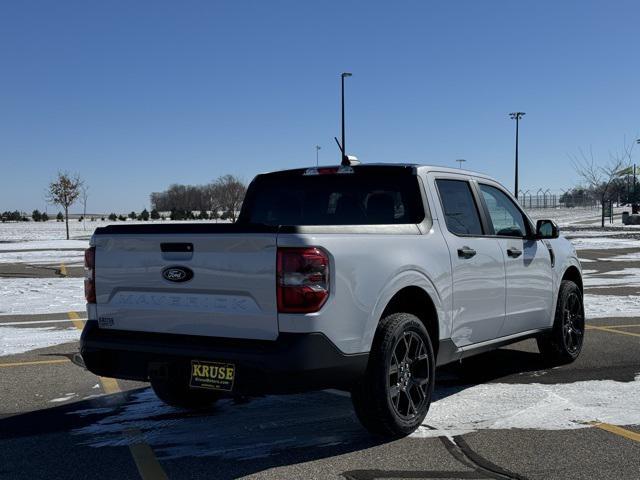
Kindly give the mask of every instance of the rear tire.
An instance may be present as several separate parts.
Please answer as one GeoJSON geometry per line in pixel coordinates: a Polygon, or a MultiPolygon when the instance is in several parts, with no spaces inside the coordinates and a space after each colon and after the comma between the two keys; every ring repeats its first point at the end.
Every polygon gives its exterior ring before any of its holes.
{"type": "Polygon", "coordinates": [[[364,378],[352,391],[352,400],[356,414],[363,426],[372,433],[393,437],[407,436],[420,426],[428,411],[435,380],[435,360],[431,340],[423,323],[414,315],[406,313],[395,313],[382,318],[372,345],[367,369],[364,378]]]}
{"type": "Polygon", "coordinates": [[[585,323],[584,309],[582,292],[574,282],[567,280],[563,280],[560,287],[552,332],[537,337],[537,342],[539,350],[546,362],[552,365],[560,365],[570,363],[577,359],[581,351],[584,339],[585,323]]]}
{"type": "Polygon", "coordinates": [[[219,393],[202,390],[190,389],[186,381],[178,381],[175,379],[151,379],[151,385],[153,390],[160,400],[169,405],[175,407],[193,410],[199,410],[211,407],[220,397],[219,393]]]}

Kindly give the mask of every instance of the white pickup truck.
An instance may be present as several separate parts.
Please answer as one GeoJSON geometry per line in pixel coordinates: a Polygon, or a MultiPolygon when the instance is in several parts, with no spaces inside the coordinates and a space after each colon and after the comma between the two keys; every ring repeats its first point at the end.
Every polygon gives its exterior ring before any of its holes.
{"type": "Polygon", "coordinates": [[[428,410],[434,385],[435,367],[527,338],[536,338],[541,353],[550,364],[573,361],[580,354],[584,332],[583,286],[581,268],[575,251],[550,220],[539,220],[536,227],[504,187],[485,175],[457,169],[401,164],[306,168],[258,175],[249,187],[238,221],[234,224],[213,223],[116,225],[97,229],[86,253],[88,320],[81,339],[81,353],[88,370],[102,376],[149,381],[160,399],[175,406],[202,408],[225,396],[296,392],[330,388],[350,390],[358,419],[372,432],[393,436],[409,434],[421,424],[428,410]]]}

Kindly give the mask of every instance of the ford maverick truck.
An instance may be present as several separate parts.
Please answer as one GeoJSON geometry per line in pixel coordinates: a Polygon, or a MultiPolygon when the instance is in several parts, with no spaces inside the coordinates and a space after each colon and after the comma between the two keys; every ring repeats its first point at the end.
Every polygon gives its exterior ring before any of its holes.
{"type": "Polygon", "coordinates": [[[384,164],[305,168],[258,175],[250,185],[236,224],[158,222],[97,228],[85,256],[88,320],[81,337],[81,354],[88,369],[101,376],[148,381],[160,399],[174,406],[201,409],[224,397],[297,392],[328,388],[350,390],[356,414],[365,427],[375,433],[391,436],[407,435],[422,423],[428,410],[434,385],[436,367],[528,338],[536,338],[540,353],[549,364],[568,363],[579,356],[585,332],[581,268],[575,251],[551,220],[541,220],[534,224],[502,184],[485,175],[457,169],[405,164],[384,164]]]}

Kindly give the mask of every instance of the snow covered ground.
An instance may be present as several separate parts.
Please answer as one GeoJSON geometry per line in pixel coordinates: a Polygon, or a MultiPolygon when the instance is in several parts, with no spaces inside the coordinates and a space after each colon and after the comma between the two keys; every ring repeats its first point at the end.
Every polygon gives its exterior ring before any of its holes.
{"type": "MultiPolygon", "coordinates": [[[[559,208],[537,209],[525,209],[530,218],[535,221],[542,219],[549,219],[553,220],[560,226],[572,225],[578,223],[585,225],[599,225],[601,221],[601,212],[598,206],[597,208],[559,208]]],[[[614,214],[618,214],[629,209],[625,207],[614,207],[614,214]]]]}
{"type": "Polygon", "coordinates": [[[83,264],[84,253],[83,249],[76,251],[46,250],[42,251],[20,251],[2,252],[0,249],[0,263],[24,263],[36,265],[41,264],[53,264],[58,265],[63,262],[66,265],[74,265],[83,264]]]}
{"type": "MultiPolygon", "coordinates": [[[[84,409],[69,413],[77,416],[105,415],[102,419],[77,429],[72,433],[87,437],[84,443],[93,447],[118,446],[138,442],[139,438],[122,436],[123,429],[140,431],[143,438],[162,459],[215,456],[245,460],[266,456],[289,448],[314,447],[347,443],[363,433],[352,418],[350,401],[322,397],[322,393],[258,398],[240,408],[224,401],[219,403],[214,414],[208,417],[180,417],[181,411],[163,404],[149,388],[135,394],[130,402],[121,407],[84,409]]],[[[435,389],[433,402],[424,423],[412,436],[416,438],[460,435],[480,430],[507,429],[567,430],[587,428],[595,421],[618,425],[640,424],[640,375],[630,382],[597,380],[558,384],[520,384],[492,383],[435,389]]]]}
{"type": "Polygon", "coordinates": [[[82,278],[0,278],[0,315],[9,315],[54,313],[74,311],[83,311],[86,307],[84,296],[84,286],[82,278]]]}
{"type": "MultiPolygon", "coordinates": [[[[14,222],[0,223],[0,251],[6,247],[2,243],[11,242],[30,242],[38,240],[66,240],[65,222],[50,221],[46,222],[14,222]]],[[[77,220],[69,220],[70,239],[84,238],[88,239],[96,228],[114,224],[122,224],[127,225],[134,224],[157,223],[189,223],[193,222],[224,223],[220,220],[203,221],[199,220],[174,222],[175,221],[164,220],[150,221],[146,222],[129,220],[125,222],[118,221],[114,222],[106,220],[104,221],[99,220],[94,222],[87,221],[85,225],[77,220]]]]}
{"type": "Polygon", "coordinates": [[[640,317],[640,296],[634,295],[621,296],[611,295],[595,295],[586,293],[584,297],[585,313],[587,322],[592,319],[601,318],[630,317],[640,317]]]}
{"type": "Polygon", "coordinates": [[[586,238],[571,238],[571,242],[577,250],[595,249],[602,250],[606,250],[620,248],[640,248],[640,239],[636,238],[616,238],[591,236],[586,238]]]}
{"type": "Polygon", "coordinates": [[[74,327],[73,328],[57,329],[54,327],[37,327],[27,328],[0,326],[0,356],[13,355],[22,353],[33,350],[52,346],[69,342],[77,342],[80,337],[80,330],[74,327]]]}

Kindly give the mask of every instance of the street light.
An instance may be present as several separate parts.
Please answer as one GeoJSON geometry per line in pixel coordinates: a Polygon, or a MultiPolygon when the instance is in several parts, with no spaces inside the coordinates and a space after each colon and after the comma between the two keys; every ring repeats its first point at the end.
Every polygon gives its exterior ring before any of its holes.
{"type": "Polygon", "coordinates": [[[455,161],[459,163],[459,168],[462,169],[462,164],[467,161],[464,159],[458,159],[455,161]]]}
{"type": "Polygon", "coordinates": [[[316,166],[318,166],[319,151],[321,148],[321,146],[317,145],[315,146],[316,152],[316,166]]]}
{"type": "Polygon", "coordinates": [[[349,161],[347,157],[345,139],[345,111],[344,88],[344,81],[346,77],[351,77],[353,73],[346,72],[341,73],[341,94],[342,102],[341,100],[342,122],[342,141],[341,145],[342,155],[342,159],[341,163],[344,165],[348,165],[349,161]]]}
{"type": "Polygon", "coordinates": [[[515,164],[515,187],[514,191],[516,200],[518,197],[518,150],[519,128],[519,121],[525,114],[525,112],[513,112],[509,114],[510,118],[516,120],[516,129],[515,164]]]}

